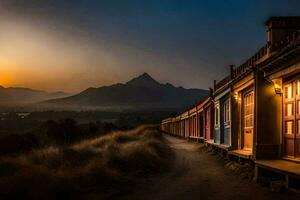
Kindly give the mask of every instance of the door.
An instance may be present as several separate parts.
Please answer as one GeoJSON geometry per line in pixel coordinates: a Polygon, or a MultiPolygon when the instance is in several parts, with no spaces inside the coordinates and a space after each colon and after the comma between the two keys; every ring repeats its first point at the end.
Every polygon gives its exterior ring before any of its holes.
{"type": "Polygon", "coordinates": [[[247,93],[246,93],[243,98],[243,113],[242,111],[243,117],[243,149],[245,150],[252,151],[253,145],[253,141],[254,123],[254,92],[252,91],[247,93]]]}
{"type": "Polygon", "coordinates": [[[284,153],[283,151],[284,156],[293,157],[299,157],[300,155],[300,135],[299,137],[300,131],[300,80],[295,80],[297,81],[291,81],[284,84],[284,88],[283,113],[283,141],[284,149],[283,147],[284,153]]]}

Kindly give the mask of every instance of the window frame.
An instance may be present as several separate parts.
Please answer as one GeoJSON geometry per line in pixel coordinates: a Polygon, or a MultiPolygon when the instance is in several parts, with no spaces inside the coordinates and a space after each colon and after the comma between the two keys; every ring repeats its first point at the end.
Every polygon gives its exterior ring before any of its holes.
{"type": "Polygon", "coordinates": [[[244,109],[243,120],[244,125],[244,129],[253,129],[254,127],[254,92],[252,91],[246,94],[245,93],[244,99],[244,104],[243,102],[244,109]]]}
{"type": "Polygon", "coordinates": [[[230,110],[231,112],[230,103],[230,98],[228,98],[224,101],[223,105],[224,109],[224,123],[225,125],[229,125],[231,120],[230,117],[231,119],[230,110]]]}
{"type": "Polygon", "coordinates": [[[219,128],[220,126],[220,105],[218,101],[216,104],[215,102],[215,118],[214,116],[215,120],[214,121],[216,122],[214,123],[216,128],[219,128]]]}

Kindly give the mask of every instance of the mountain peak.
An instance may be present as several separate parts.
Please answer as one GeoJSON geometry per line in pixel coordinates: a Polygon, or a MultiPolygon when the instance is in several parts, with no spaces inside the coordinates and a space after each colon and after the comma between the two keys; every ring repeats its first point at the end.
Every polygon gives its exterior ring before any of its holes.
{"type": "Polygon", "coordinates": [[[143,80],[152,81],[158,82],[152,78],[148,73],[144,72],[144,73],[133,79],[139,80],[143,80]]]}
{"type": "Polygon", "coordinates": [[[143,74],[138,77],[151,78],[152,78],[148,73],[144,72],[143,74]]]}
{"type": "Polygon", "coordinates": [[[152,87],[160,85],[161,84],[154,79],[147,73],[144,73],[139,76],[135,78],[134,78],[126,83],[127,85],[131,85],[147,87],[152,87]]]}

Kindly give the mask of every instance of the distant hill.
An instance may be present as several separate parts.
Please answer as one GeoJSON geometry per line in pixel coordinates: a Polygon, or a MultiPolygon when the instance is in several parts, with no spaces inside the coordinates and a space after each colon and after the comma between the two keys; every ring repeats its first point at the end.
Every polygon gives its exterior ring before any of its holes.
{"type": "Polygon", "coordinates": [[[78,94],[68,97],[50,100],[42,102],[42,104],[50,106],[58,106],[65,107],[63,106],[80,107],[106,107],[123,109],[121,108],[138,109],[171,109],[180,110],[194,103],[210,93],[206,90],[198,89],[187,89],[180,87],[175,87],[169,83],[165,84],[162,84],[153,79],[149,74],[145,73],[131,80],[124,84],[119,83],[109,86],[105,86],[97,88],[89,88],[78,94]]]}
{"type": "Polygon", "coordinates": [[[17,104],[29,104],[47,100],[47,99],[60,98],[68,96],[69,94],[62,92],[57,92],[51,93],[39,90],[34,90],[29,88],[17,87],[10,87],[6,88],[0,85],[0,104],[14,105],[17,104]]]}

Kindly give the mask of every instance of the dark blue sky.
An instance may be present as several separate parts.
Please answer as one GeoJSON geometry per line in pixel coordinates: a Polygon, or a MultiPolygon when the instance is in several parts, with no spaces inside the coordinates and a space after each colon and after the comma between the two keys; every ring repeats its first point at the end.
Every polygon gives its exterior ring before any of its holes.
{"type": "MultiPolygon", "coordinates": [[[[294,0],[157,0],[109,0],[105,1],[97,0],[44,1],[22,0],[0,0],[7,21],[15,20],[27,24],[35,30],[44,31],[58,41],[69,41],[66,45],[68,49],[84,46],[109,55],[105,62],[96,56],[82,58],[88,60],[86,65],[76,68],[76,73],[83,73],[83,79],[76,80],[85,82],[77,84],[78,88],[66,88],[66,90],[78,90],[91,86],[98,86],[126,80],[135,75],[147,71],[160,81],[169,82],[187,87],[206,88],[212,85],[214,79],[220,79],[229,72],[228,65],[233,64],[239,65],[250,56],[266,42],[266,35],[264,23],[269,16],[300,15],[300,0],[294,0]],[[91,74],[87,75],[87,70],[91,70],[91,74]]],[[[69,69],[63,61],[59,67],[69,69]]],[[[54,86],[44,88],[53,89],[60,86],[54,86]]],[[[87,54],[91,51],[85,51],[81,54],[87,54]]],[[[55,51],[57,46],[48,51],[55,51]]]]}

